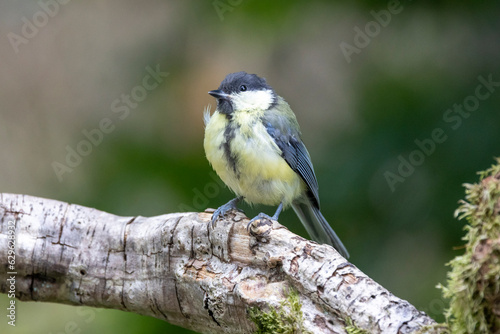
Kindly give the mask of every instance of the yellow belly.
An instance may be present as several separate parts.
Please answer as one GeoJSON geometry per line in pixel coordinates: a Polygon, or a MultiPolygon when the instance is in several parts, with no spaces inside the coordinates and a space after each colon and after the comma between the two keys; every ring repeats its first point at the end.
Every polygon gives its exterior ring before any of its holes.
{"type": "Polygon", "coordinates": [[[281,156],[281,151],[260,122],[251,123],[249,119],[238,119],[239,126],[235,131],[234,136],[229,146],[232,155],[235,159],[235,169],[230,165],[223,147],[225,140],[224,132],[228,122],[226,117],[216,112],[211,118],[206,127],[204,145],[207,158],[216,172],[230,189],[239,196],[244,196],[245,200],[250,203],[269,205],[278,205],[281,201],[286,206],[299,197],[305,188],[304,182],[289,166],[281,156]]]}

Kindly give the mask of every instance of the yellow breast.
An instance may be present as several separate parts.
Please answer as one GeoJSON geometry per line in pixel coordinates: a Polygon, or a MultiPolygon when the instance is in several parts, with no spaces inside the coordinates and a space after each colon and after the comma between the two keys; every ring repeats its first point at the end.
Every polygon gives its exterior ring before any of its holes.
{"type": "Polygon", "coordinates": [[[207,158],[216,172],[230,189],[239,196],[244,196],[247,202],[252,203],[270,205],[276,205],[282,202],[287,206],[303,192],[305,185],[300,177],[293,171],[282,157],[281,151],[257,117],[247,112],[236,112],[231,122],[222,114],[215,112],[206,125],[204,145],[207,158]],[[234,130],[231,137],[225,136],[226,126],[232,126],[234,130]],[[234,166],[229,162],[232,158],[234,162],[234,166]]]}

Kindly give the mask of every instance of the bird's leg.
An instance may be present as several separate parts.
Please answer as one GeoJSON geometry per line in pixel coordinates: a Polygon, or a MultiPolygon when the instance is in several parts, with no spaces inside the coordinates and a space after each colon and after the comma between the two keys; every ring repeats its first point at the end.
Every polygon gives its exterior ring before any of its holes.
{"type": "Polygon", "coordinates": [[[235,209],[241,211],[237,207],[238,202],[242,200],[244,196],[240,196],[231,200],[225,204],[221,206],[213,213],[212,218],[210,223],[212,228],[216,227],[215,226],[215,223],[219,217],[219,216],[223,216],[229,211],[233,209],[235,209]]]}
{"type": "Polygon", "coordinates": [[[259,213],[257,216],[250,220],[249,224],[247,226],[247,231],[248,231],[250,226],[252,225],[254,221],[262,219],[262,218],[266,218],[270,220],[273,220],[277,221],[280,214],[283,208],[283,203],[281,202],[278,207],[274,215],[271,217],[268,215],[264,213],[259,213]]]}
{"type": "Polygon", "coordinates": [[[283,208],[283,203],[281,202],[278,207],[275,213],[271,218],[273,220],[277,221],[280,214],[283,208]]]}

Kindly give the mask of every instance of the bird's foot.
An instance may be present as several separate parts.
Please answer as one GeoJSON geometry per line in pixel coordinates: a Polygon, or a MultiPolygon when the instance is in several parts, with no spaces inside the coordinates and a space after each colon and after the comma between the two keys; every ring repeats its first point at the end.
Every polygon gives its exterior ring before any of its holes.
{"type": "Polygon", "coordinates": [[[226,213],[232,210],[236,210],[240,212],[244,212],[243,211],[237,208],[237,204],[242,198],[243,197],[238,197],[231,200],[225,204],[221,206],[213,213],[212,218],[210,223],[210,227],[213,228],[215,227],[215,224],[219,217],[222,217],[226,215],[226,213]]]}
{"type": "Polygon", "coordinates": [[[271,225],[273,220],[277,220],[277,217],[272,217],[264,213],[259,213],[256,217],[252,218],[248,224],[247,225],[247,232],[250,232],[250,228],[255,229],[262,225],[271,225]]]}
{"type": "Polygon", "coordinates": [[[272,217],[264,213],[259,213],[255,218],[251,219],[247,226],[247,232],[249,232],[253,234],[258,233],[258,230],[261,230],[260,227],[265,226],[272,226],[272,221],[277,221],[280,214],[283,208],[283,202],[281,202],[278,207],[275,213],[272,217]],[[252,228],[251,230],[249,229],[252,228]]]}

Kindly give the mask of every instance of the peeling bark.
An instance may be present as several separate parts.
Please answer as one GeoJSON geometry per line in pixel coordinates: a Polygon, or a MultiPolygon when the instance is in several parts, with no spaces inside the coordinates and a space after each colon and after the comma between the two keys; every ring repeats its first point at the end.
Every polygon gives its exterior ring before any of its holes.
{"type": "Polygon", "coordinates": [[[21,300],[59,303],[118,309],[158,318],[180,326],[204,333],[251,333],[257,328],[248,315],[249,308],[255,306],[265,311],[270,306],[278,307],[290,288],[298,290],[303,314],[303,328],[314,333],[345,333],[346,319],[350,318],[356,327],[372,333],[412,333],[434,325],[434,321],[407,302],[396,297],[338,254],[331,246],[318,244],[295,235],[276,222],[268,222],[252,227],[250,233],[246,230],[248,219],[238,212],[231,212],[227,220],[219,220],[213,230],[207,226],[212,212],[194,213],[176,213],[153,217],[121,217],[93,209],[52,200],[22,195],[0,194],[0,292],[7,293],[8,263],[7,254],[9,237],[8,224],[15,224],[15,247],[16,297],[21,300]]]}

